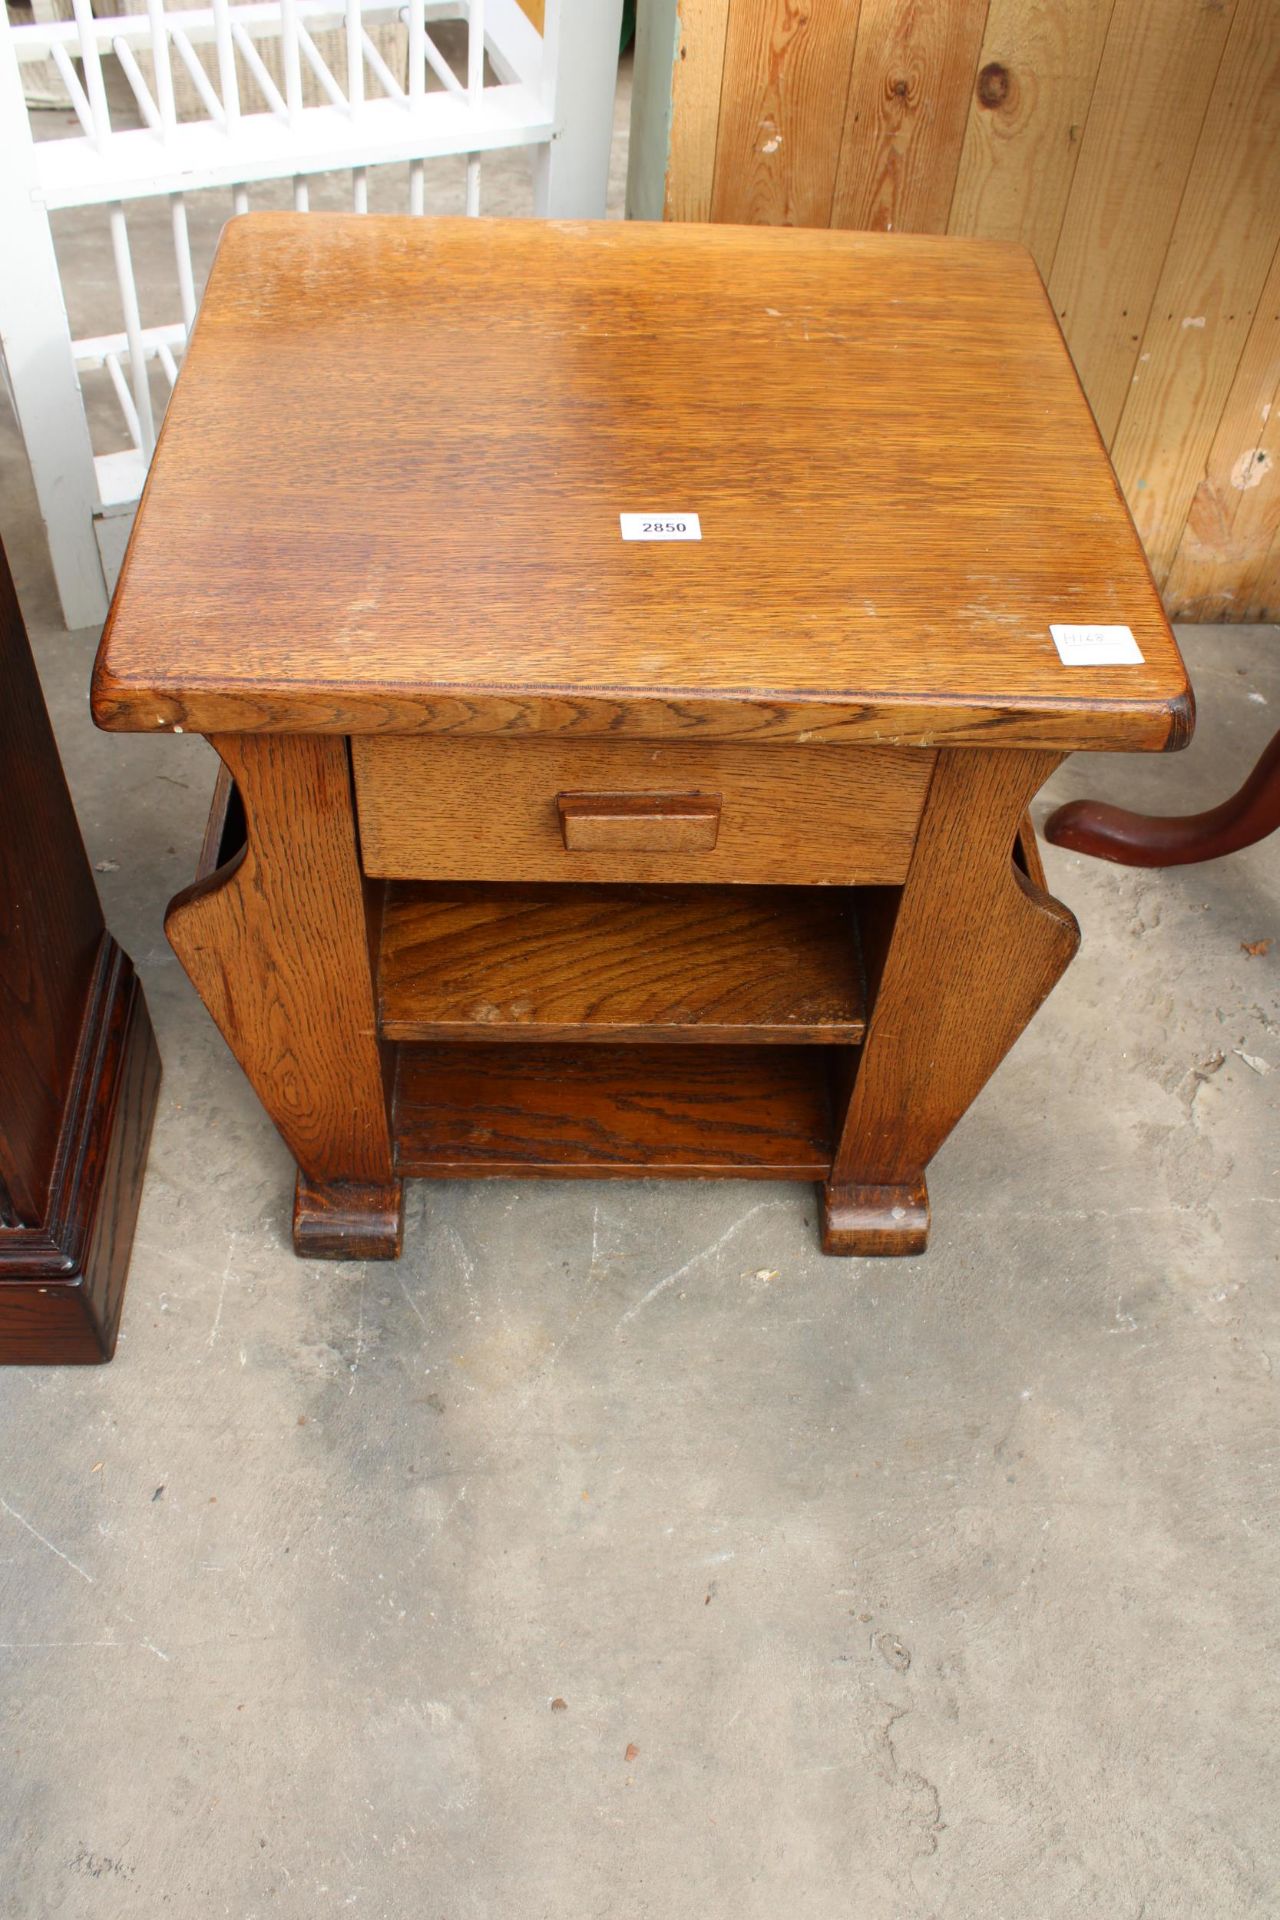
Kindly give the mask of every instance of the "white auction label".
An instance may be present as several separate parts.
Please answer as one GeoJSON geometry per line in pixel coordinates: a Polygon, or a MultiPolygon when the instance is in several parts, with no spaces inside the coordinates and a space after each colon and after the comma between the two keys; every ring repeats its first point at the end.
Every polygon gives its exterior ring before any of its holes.
{"type": "Polygon", "coordinates": [[[622,539],[629,541],[654,540],[663,541],[702,540],[699,517],[697,513],[670,514],[644,513],[620,513],[622,539]]]}
{"type": "Polygon", "coordinates": [[[1144,664],[1144,658],[1129,626],[1109,624],[1050,624],[1050,632],[1062,663],[1071,666],[1078,665],[1095,666],[1144,664]]]}

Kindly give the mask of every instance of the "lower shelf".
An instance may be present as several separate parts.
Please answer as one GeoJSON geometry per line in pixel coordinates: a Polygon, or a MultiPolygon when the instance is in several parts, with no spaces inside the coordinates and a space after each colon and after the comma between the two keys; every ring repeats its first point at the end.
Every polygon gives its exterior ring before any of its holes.
{"type": "Polygon", "coordinates": [[[832,1050],[815,1046],[707,1047],[595,1044],[447,1043],[400,1045],[395,1114],[399,1172],[406,1176],[506,1175],[703,1177],[731,1175],[776,1179],[823,1180],[830,1171],[833,1151],[832,1050]]]}

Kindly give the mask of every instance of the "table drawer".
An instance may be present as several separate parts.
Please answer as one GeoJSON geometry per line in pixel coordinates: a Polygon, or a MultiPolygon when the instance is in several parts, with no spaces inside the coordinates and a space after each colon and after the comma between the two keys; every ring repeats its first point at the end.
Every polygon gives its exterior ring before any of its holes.
{"type": "Polygon", "coordinates": [[[388,878],[615,882],[900,883],[904,878],[934,758],[931,750],[808,746],[782,747],[596,740],[362,736],[351,740],[363,863],[368,874],[388,878]]]}

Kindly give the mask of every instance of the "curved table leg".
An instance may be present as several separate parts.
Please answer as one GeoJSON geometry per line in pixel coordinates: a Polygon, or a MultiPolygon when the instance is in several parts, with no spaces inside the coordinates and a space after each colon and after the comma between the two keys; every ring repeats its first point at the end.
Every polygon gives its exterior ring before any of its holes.
{"type": "Polygon", "coordinates": [[[402,1192],[395,1170],[345,739],[326,736],[227,735],[212,739],[243,800],[247,830],[246,846],[222,867],[176,896],[167,913],[165,929],[176,953],[298,1164],[293,1233],[298,1252],[319,1257],[392,1258],[401,1250],[402,1192]]]}
{"type": "Polygon", "coordinates": [[[1145,816],[1101,802],[1080,799],[1061,806],[1048,819],[1044,832],[1053,845],[1130,866],[1161,867],[1199,862],[1236,852],[1257,842],[1280,828],[1280,735],[1276,734],[1241,789],[1214,809],[1190,816],[1145,816]]]}
{"type": "Polygon", "coordinates": [[[1020,868],[1014,861],[1015,842],[1028,802],[1060,761],[1059,754],[1031,751],[978,752],[955,749],[939,752],[905,886],[898,901],[879,895],[880,914],[863,932],[872,996],[868,1027],[823,1208],[823,1250],[838,1254],[909,1254],[924,1251],[930,1226],[924,1169],[1062,974],[1079,945],[1079,928],[1070,912],[1045,892],[1033,841],[1020,868]]]}

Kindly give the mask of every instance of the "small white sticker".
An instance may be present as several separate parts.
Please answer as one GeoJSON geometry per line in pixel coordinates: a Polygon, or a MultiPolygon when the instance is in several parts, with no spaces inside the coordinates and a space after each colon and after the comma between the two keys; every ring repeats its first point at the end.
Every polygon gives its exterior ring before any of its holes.
{"type": "Polygon", "coordinates": [[[699,514],[620,513],[622,539],[629,541],[654,540],[658,541],[701,540],[699,514]]]}
{"type": "Polygon", "coordinates": [[[1129,627],[1122,625],[1094,624],[1050,624],[1050,631],[1061,661],[1068,666],[1092,666],[1144,664],[1144,658],[1129,627]]]}

